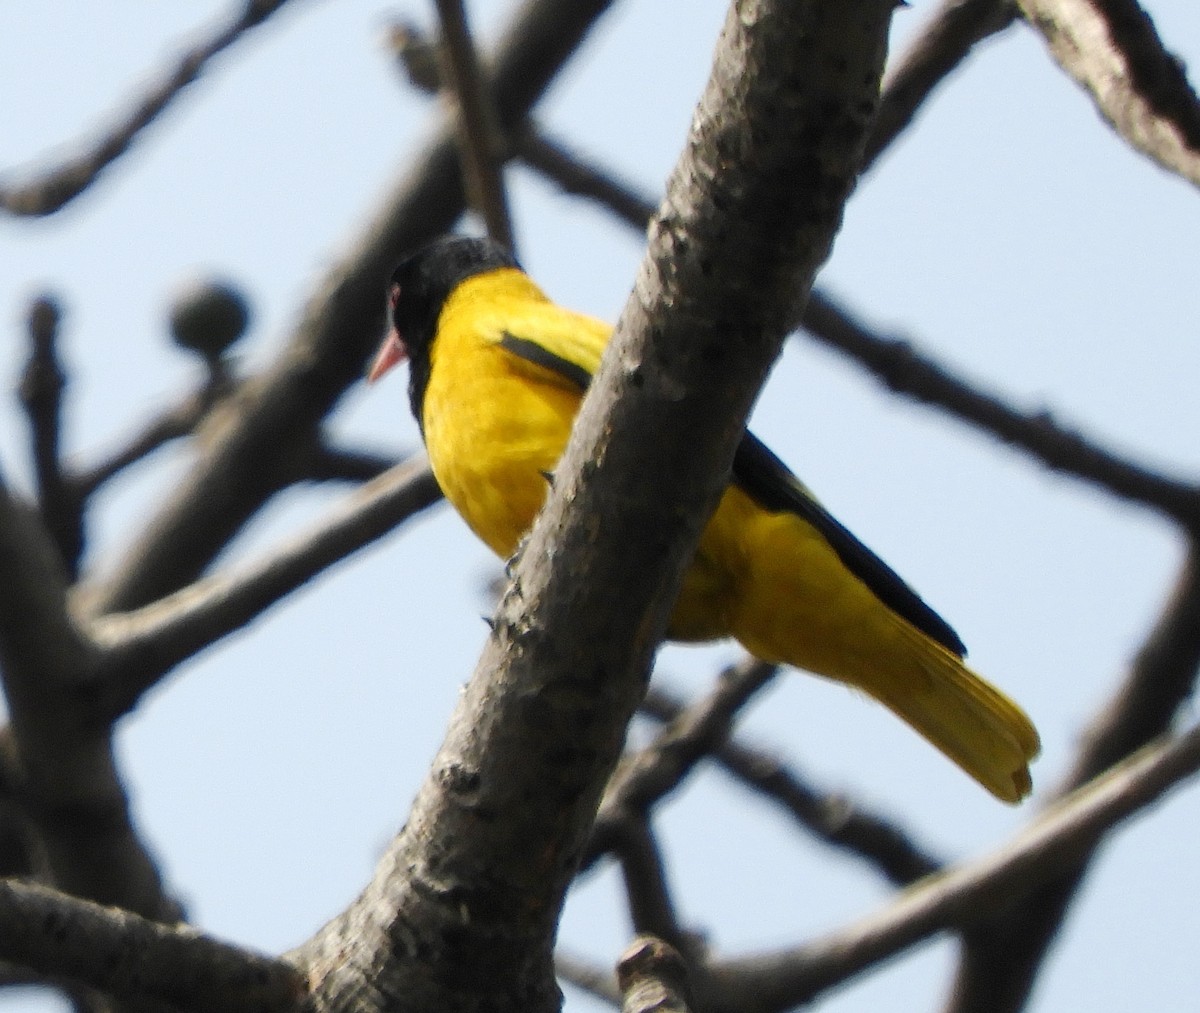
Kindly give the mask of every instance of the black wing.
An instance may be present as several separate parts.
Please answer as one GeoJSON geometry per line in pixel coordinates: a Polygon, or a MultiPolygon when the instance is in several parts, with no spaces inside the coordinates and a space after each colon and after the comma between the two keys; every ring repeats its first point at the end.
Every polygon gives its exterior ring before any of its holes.
{"type": "MultiPolygon", "coordinates": [[[[810,523],[828,541],[846,567],[856,576],[886,605],[911,624],[960,657],[966,654],[965,646],[951,627],[918,596],[903,580],[812,497],[778,457],[750,432],[746,431],[736,451],[733,466],[733,481],[761,506],[772,511],[790,511],[810,523]]],[[[554,353],[540,343],[505,332],[500,345],[519,357],[555,372],[585,391],[590,384],[591,374],[578,364],[554,353]]]]}
{"type": "Polygon", "coordinates": [[[914,626],[960,657],[966,654],[965,646],[951,627],[918,596],[901,578],[827,511],[790,472],[778,457],[748,430],[737,448],[733,466],[733,481],[763,507],[772,511],[789,511],[796,514],[816,528],[833,548],[845,566],[864,583],[886,605],[914,626]]]}
{"type": "Polygon", "coordinates": [[[499,343],[504,348],[517,356],[542,367],[557,373],[579,387],[581,391],[586,391],[590,383],[591,373],[582,366],[562,356],[558,355],[538,342],[525,338],[519,337],[505,330],[499,343]]]}

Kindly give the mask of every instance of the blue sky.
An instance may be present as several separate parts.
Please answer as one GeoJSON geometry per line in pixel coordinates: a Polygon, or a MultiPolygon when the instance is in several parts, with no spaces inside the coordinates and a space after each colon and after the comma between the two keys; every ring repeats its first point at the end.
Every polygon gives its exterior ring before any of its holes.
{"type": "MultiPolygon", "coordinates": [[[[1199,205],[1195,191],[1124,148],[1030,32],[1020,27],[981,49],[856,191],[822,282],[878,327],[903,332],[956,369],[1027,407],[1046,406],[1105,442],[1179,475],[1195,474],[1199,205]]],[[[119,743],[138,821],[199,926],[272,953],[301,941],[352,898],[402,819],[485,636],[483,586],[497,566],[445,507],[323,577],[242,634],[183,667],[122,726],[119,743]]],[[[381,40],[391,14],[429,21],[431,5],[299,1],[225,55],[90,193],[52,220],[0,222],[0,375],[19,373],[26,299],[47,286],[66,306],[62,348],[71,376],[65,445],[70,457],[89,461],[188,386],[198,368],[165,337],[170,294],[196,272],[218,272],[246,288],[255,316],[240,356],[250,369],[277,353],[313,285],[348,248],[428,132],[437,107],[400,83],[381,40]]],[[[1046,743],[1034,783],[1051,787],[1066,767],[1082,727],[1116,684],[1170,588],[1182,546],[1156,517],[1047,471],[956,422],[894,398],[831,352],[793,340],[755,410],[754,428],[828,504],[958,628],[977,667],[1025,704],[1046,743]]],[[[1122,833],[1086,886],[1035,995],[1034,1010],[1185,1009],[1197,989],[1196,787],[1187,787],[1122,833]]],[[[798,941],[881,904],[888,892],[870,873],[807,842],[767,809],[708,771],[658,818],[683,916],[725,953],[798,941]]],[[[224,13],[225,4],[44,4],[9,0],[0,22],[0,168],[38,166],[95,133],[144,77],[224,13]]],[[[724,12],[724,3],[624,0],[595,33],[539,112],[550,130],[654,194],[678,156],[724,12]]],[[[789,756],[816,780],[898,814],[920,839],[947,856],[969,856],[995,845],[1029,815],[999,806],[887,714],[843,688],[791,675],[751,710],[742,732],[789,756]]],[[[640,237],[518,168],[510,173],[521,259],[556,300],[614,319],[641,255],[640,237]]],[[[99,579],[189,461],[179,448],[157,457],[99,499],[87,565],[99,579]]],[[[945,940],[907,955],[826,1000],[824,1010],[929,1009],[938,1003],[954,953],[945,940]]],[[[345,439],[396,452],[418,444],[400,379],[349,395],[334,427],[345,439]]],[[[571,948],[611,962],[628,934],[611,869],[586,881],[571,901],[561,938],[571,948]]],[[[344,493],[327,489],[290,492],[237,541],[227,559],[256,554],[318,517],[344,493]]],[[[665,650],[659,674],[681,691],[700,692],[733,647],[665,650]]],[[[1190,0],[1146,3],[1175,53],[1200,61],[1200,20],[1190,0]]],[[[0,469],[17,486],[28,487],[24,422],[11,397],[0,403],[0,469]]],[[[470,7],[481,40],[493,38],[510,5],[493,0],[470,7]]],[[[934,6],[921,0],[895,19],[900,46],[934,6]]],[[[25,995],[0,1009],[33,1008],[25,995]]],[[[572,993],[567,1009],[591,1008],[572,993]]]]}

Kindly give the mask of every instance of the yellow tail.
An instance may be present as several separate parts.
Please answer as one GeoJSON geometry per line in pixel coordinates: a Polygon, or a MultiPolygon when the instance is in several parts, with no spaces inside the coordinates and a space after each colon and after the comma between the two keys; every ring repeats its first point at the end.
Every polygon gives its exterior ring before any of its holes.
{"type": "Polygon", "coordinates": [[[1039,737],[1030,720],[1014,702],[965,666],[955,655],[897,617],[896,624],[909,649],[907,659],[912,671],[903,674],[904,661],[894,657],[887,679],[860,686],[884,704],[997,797],[1009,803],[1018,802],[1029,794],[1032,786],[1028,765],[1040,751],[1039,737]]]}
{"type": "MultiPolygon", "coordinates": [[[[1041,748],[1035,727],[1016,704],[966,667],[958,656],[887,606],[847,568],[818,530],[794,514],[765,511],[731,488],[701,541],[700,559],[729,577],[728,629],[751,653],[765,661],[784,663],[861,689],[888,707],[998,798],[1016,804],[1032,790],[1028,765],[1041,748]]],[[[685,595],[677,612],[688,618],[688,585],[685,581],[685,595]]]]}

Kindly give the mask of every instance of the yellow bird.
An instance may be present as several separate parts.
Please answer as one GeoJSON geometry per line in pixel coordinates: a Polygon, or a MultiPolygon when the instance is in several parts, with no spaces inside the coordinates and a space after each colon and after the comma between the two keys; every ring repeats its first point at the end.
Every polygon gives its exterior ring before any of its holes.
{"type": "MultiPolygon", "coordinates": [[[[669,637],[686,642],[733,637],[759,659],[791,665],[857,687],[886,705],[998,798],[1015,804],[1032,790],[1028,764],[1040,751],[1037,731],[1018,705],[963,665],[964,646],[951,628],[895,573],[832,517],[766,446],[747,431],[735,455],[731,481],[700,541],[669,623],[669,637]]],[[[409,396],[435,475],[446,496],[478,536],[502,558],[510,557],[542,506],[581,400],[610,335],[609,324],[555,305],[502,248],[487,240],[447,237],[404,259],[393,275],[389,296],[393,327],[368,374],[372,381],[406,358],[410,363],[409,396]]]]}

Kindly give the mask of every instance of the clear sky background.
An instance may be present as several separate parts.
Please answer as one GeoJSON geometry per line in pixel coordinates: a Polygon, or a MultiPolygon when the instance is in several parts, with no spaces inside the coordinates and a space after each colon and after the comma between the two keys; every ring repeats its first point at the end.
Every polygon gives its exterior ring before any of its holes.
{"type": "MultiPolygon", "coordinates": [[[[857,190],[822,281],[872,324],[906,333],[926,350],[1026,407],[1048,407],[1102,440],[1179,475],[1196,474],[1200,202],[1195,191],[1124,148],[1023,27],[978,52],[857,190]]],[[[119,745],[137,820],[199,927],[274,953],[300,942],[354,897],[404,816],[486,634],[484,584],[498,568],[445,507],[332,571],[241,634],[184,667],[121,726],[119,745]]],[[[62,350],[70,372],[65,446],[73,459],[90,461],[191,385],[199,368],[170,344],[164,324],[172,290],[197,271],[217,272],[245,287],[255,316],[241,356],[248,368],[272,360],[313,285],[352,243],[434,123],[436,107],[400,82],[382,40],[391,14],[429,21],[431,3],[300,0],[233,49],[83,198],[49,221],[0,220],[0,375],[10,390],[22,365],[26,299],[47,287],[65,304],[62,350]]],[[[757,408],[753,427],[841,517],[958,628],[977,667],[1027,706],[1044,736],[1034,783],[1052,787],[1068,765],[1079,731],[1117,683],[1169,590],[1181,557],[1178,538],[1152,516],[1043,469],[956,422],[894,398],[837,356],[798,340],[789,343],[757,408]]],[[[1191,1010],[1200,991],[1197,787],[1188,786],[1119,834],[1086,884],[1034,998],[1034,1010],[1191,1010]]],[[[683,918],[726,954],[799,941],[883,904],[889,892],[870,871],[807,842],[771,812],[710,771],[658,817],[683,918]]],[[[41,165],[97,131],[142,80],[231,5],[6,1],[0,8],[0,168],[41,165]]],[[[949,858],[981,854],[1030,816],[997,804],[885,712],[840,687],[793,675],[753,706],[741,733],[786,754],[816,781],[898,815],[918,838],[949,858]]],[[[539,111],[554,133],[656,195],[679,152],[726,7],[717,0],[622,0],[539,111]]],[[[615,319],[641,256],[641,237],[520,169],[510,172],[521,259],[556,300],[615,319]]],[[[190,458],[182,448],[159,455],[105,493],[91,516],[88,568],[102,577],[190,458]]],[[[945,939],[910,953],[823,1001],[831,1012],[937,1009],[955,951],[945,939]]],[[[572,898],[561,936],[568,947],[610,964],[629,938],[612,869],[589,878],[572,898]]],[[[345,440],[398,452],[418,444],[400,377],[348,396],[335,427],[345,440]]],[[[291,492],[240,539],[229,558],[254,555],[319,517],[345,490],[291,492]]],[[[733,647],[664,650],[658,675],[680,691],[701,692],[733,647]]],[[[1200,15],[1193,0],[1152,0],[1145,5],[1177,55],[1200,63],[1200,15]]],[[[11,395],[0,402],[0,466],[9,482],[29,488],[25,424],[11,395]]],[[[505,24],[509,1],[481,0],[469,9],[482,42],[505,24]]],[[[895,18],[900,46],[934,4],[921,0],[895,18]]],[[[59,1008],[28,994],[0,999],[0,1010],[59,1008]]],[[[569,992],[568,1010],[595,1008],[569,992]]]]}

